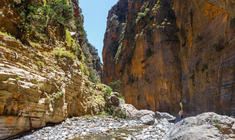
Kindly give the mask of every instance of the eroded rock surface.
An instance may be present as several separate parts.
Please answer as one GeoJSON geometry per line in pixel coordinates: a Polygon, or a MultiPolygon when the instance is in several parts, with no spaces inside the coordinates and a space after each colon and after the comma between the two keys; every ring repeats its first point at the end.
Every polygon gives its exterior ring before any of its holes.
{"type": "MultiPolygon", "coordinates": [[[[72,32],[62,26],[58,27],[56,24],[48,26],[47,34],[42,35],[37,38],[35,36],[40,34],[34,30],[34,34],[27,38],[28,34],[24,34],[25,32],[19,30],[20,25],[19,16],[14,6],[13,5],[17,3],[23,5],[27,3],[25,1],[3,0],[0,5],[0,140],[32,129],[40,128],[52,123],[59,123],[69,117],[88,114],[95,114],[103,111],[105,103],[102,93],[103,93],[102,89],[97,85],[88,80],[87,72],[84,67],[89,68],[85,65],[86,59],[82,54],[82,46],[86,38],[77,34],[82,28],[72,32]],[[42,37],[47,36],[48,41],[44,38],[42,37]],[[48,40],[53,38],[53,41],[48,40]],[[52,30],[51,26],[54,26],[52,30]]],[[[83,25],[83,21],[79,19],[82,15],[78,5],[78,1],[73,1],[74,13],[66,13],[74,16],[73,20],[76,20],[76,24],[83,25]]],[[[27,1],[34,9],[38,3],[43,7],[42,1],[27,1]]],[[[99,60],[97,57],[94,65],[98,65],[99,60]]],[[[22,13],[26,9],[21,9],[22,13]]],[[[92,59],[91,55],[88,59],[92,59]]],[[[31,33],[29,30],[27,33],[31,33]]],[[[95,69],[95,67],[90,67],[95,69]]]]}
{"type": "Polygon", "coordinates": [[[234,22],[235,14],[234,15],[235,4],[233,0],[224,1],[220,0],[215,1],[209,0],[134,0],[130,1],[126,0],[121,0],[109,11],[108,24],[104,40],[103,59],[104,65],[102,81],[107,84],[119,80],[122,82],[121,92],[125,95],[127,104],[132,104],[139,109],[148,109],[176,114],[180,109],[179,103],[182,102],[184,106],[184,113],[193,115],[207,111],[211,111],[229,115],[235,115],[234,100],[234,81],[235,59],[234,55],[235,47],[235,42],[234,38],[235,34],[234,22]],[[125,9],[125,12],[121,11],[125,9]]]}
{"type": "Polygon", "coordinates": [[[125,102],[121,102],[119,106],[121,110],[125,113],[128,118],[136,118],[134,119],[140,118],[146,115],[150,115],[154,117],[155,117],[155,113],[153,111],[149,110],[140,110],[136,109],[133,105],[129,104],[126,104],[125,102]]]}
{"type": "Polygon", "coordinates": [[[194,117],[185,118],[185,119],[179,122],[172,127],[169,131],[164,138],[167,140],[175,140],[173,139],[182,140],[187,140],[185,139],[196,140],[200,139],[203,140],[209,140],[234,139],[235,137],[235,131],[234,127],[235,123],[235,119],[227,116],[218,115],[218,114],[209,112],[211,113],[204,113],[194,117]]]}
{"type": "Polygon", "coordinates": [[[31,50],[30,55],[26,55],[28,48],[18,41],[4,36],[0,34],[0,48],[2,55],[0,58],[0,102],[0,123],[1,129],[0,134],[0,138],[5,138],[27,130],[43,127],[48,123],[58,123],[66,119],[67,117],[88,114],[94,114],[103,110],[104,104],[104,100],[102,96],[102,90],[97,86],[88,81],[85,77],[82,76],[79,67],[80,63],[77,59],[70,64],[69,65],[70,59],[63,59],[63,63],[68,67],[73,68],[73,73],[62,69],[59,65],[60,60],[49,57],[50,61],[44,59],[45,67],[37,66],[37,59],[43,57],[32,51],[31,50]]]}
{"type": "Polygon", "coordinates": [[[143,116],[139,119],[141,120],[143,124],[150,125],[154,124],[155,120],[154,116],[150,115],[147,115],[143,116]]]}

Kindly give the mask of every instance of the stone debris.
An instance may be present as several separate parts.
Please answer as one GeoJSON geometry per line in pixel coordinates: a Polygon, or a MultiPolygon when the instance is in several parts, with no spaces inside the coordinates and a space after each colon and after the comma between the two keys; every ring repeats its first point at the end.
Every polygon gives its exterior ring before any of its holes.
{"type": "MultiPolygon", "coordinates": [[[[124,119],[109,117],[75,117],[66,119],[67,120],[62,123],[58,125],[45,127],[39,130],[16,140],[34,140],[38,139],[43,140],[53,140],[76,139],[85,139],[89,140],[90,138],[97,139],[101,138],[119,139],[127,139],[131,140],[140,139],[161,139],[165,134],[172,124],[164,120],[156,120],[155,118],[151,118],[151,125],[146,125],[139,119],[124,119]]],[[[153,117],[151,115],[142,116],[147,120],[149,116],[153,117]]]]}
{"type": "MultiPolygon", "coordinates": [[[[155,118],[150,114],[143,116],[139,119],[128,119],[114,118],[109,116],[103,117],[76,117],[65,119],[67,120],[58,125],[45,127],[28,135],[22,137],[16,140],[62,140],[66,139],[79,140],[101,140],[105,139],[110,140],[144,140],[142,139],[149,140],[183,140],[188,139],[192,140],[203,139],[207,140],[234,139],[235,128],[234,130],[235,119],[231,117],[219,115],[214,113],[208,112],[210,113],[204,113],[197,116],[186,118],[179,122],[175,124],[168,122],[169,117],[155,118]]],[[[157,114],[161,116],[171,116],[170,114],[162,113],[158,112],[157,114]]]]}
{"type": "Polygon", "coordinates": [[[220,140],[227,139],[225,140],[232,139],[230,140],[235,139],[235,130],[233,126],[235,123],[235,119],[231,117],[219,115],[215,113],[211,112],[207,112],[209,113],[205,113],[192,117],[188,117],[177,123],[169,130],[164,138],[164,139],[169,140],[186,140],[184,139],[197,140],[199,139],[204,140],[220,140]]]}

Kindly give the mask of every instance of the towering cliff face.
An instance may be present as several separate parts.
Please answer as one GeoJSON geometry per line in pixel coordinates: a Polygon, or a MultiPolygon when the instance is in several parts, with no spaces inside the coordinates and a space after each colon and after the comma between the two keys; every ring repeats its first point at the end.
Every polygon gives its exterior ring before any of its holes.
{"type": "Polygon", "coordinates": [[[235,12],[235,4],[233,0],[224,1],[198,0],[158,0],[154,1],[148,0],[121,0],[109,11],[108,24],[104,40],[103,59],[104,65],[102,81],[107,84],[121,79],[122,85],[121,91],[125,95],[127,102],[132,104],[140,109],[145,108],[162,111],[168,111],[176,114],[180,107],[178,103],[183,102],[184,113],[191,115],[206,111],[214,111],[223,114],[234,115],[235,111],[234,103],[235,99],[234,87],[235,75],[234,67],[235,61],[235,42],[234,38],[235,32],[234,24],[235,12]],[[125,12],[120,11],[125,8],[125,12]]]}
{"type": "Polygon", "coordinates": [[[36,0],[4,0],[0,5],[0,97],[0,139],[6,138],[31,129],[42,127],[49,123],[59,123],[68,117],[87,114],[94,114],[103,110],[104,102],[101,89],[93,83],[88,80],[89,74],[88,69],[95,71],[95,66],[100,65],[99,57],[93,58],[95,54],[90,46],[87,52],[82,51],[84,47],[88,44],[83,27],[83,19],[77,0],[68,1],[62,0],[53,1],[49,0],[38,1],[36,0]],[[84,54],[92,54],[88,60],[84,54]],[[88,61],[91,66],[88,66],[88,61]]]}
{"type": "Polygon", "coordinates": [[[105,60],[105,64],[103,67],[103,72],[102,80],[107,83],[113,81],[113,78],[115,78],[119,76],[119,75],[120,74],[115,72],[116,66],[116,62],[118,61],[120,52],[122,47],[122,42],[124,38],[124,35],[126,27],[126,16],[128,12],[128,0],[120,0],[110,11],[108,15],[107,29],[105,34],[104,41],[104,46],[102,54],[103,56],[103,63],[105,60]]]}

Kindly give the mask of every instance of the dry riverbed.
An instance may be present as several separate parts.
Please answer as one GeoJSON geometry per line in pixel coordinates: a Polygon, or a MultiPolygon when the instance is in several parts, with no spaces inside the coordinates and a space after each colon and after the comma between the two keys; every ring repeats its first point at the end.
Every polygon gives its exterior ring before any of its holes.
{"type": "Polygon", "coordinates": [[[74,118],[69,118],[61,124],[54,126],[48,126],[36,131],[29,135],[20,138],[17,140],[55,140],[72,139],[76,140],[83,139],[92,140],[90,139],[101,140],[106,139],[110,140],[121,139],[162,139],[162,138],[168,130],[172,124],[165,119],[159,120],[155,119],[154,125],[145,125],[141,120],[137,119],[124,119],[109,117],[72,117],[74,118]]]}

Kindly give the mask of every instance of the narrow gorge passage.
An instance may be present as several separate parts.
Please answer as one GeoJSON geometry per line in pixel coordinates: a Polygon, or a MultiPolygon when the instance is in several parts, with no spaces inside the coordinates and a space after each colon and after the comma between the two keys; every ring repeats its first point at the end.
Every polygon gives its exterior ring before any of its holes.
{"type": "Polygon", "coordinates": [[[3,0],[0,4],[0,139],[35,140],[105,140],[188,140],[218,140],[225,139],[231,140],[235,139],[235,94],[234,90],[235,76],[235,0],[117,0],[117,3],[104,1],[94,2],[87,0],[3,0]],[[103,65],[99,53],[102,47],[103,65]],[[108,23],[104,30],[104,21],[108,23]],[[107,21],[103,18],[107,15],[107,21]],[[107,8],[111,8],[108,13],[107,8]],[[103,41],[100,36],[104,37],[103,41]]]}

